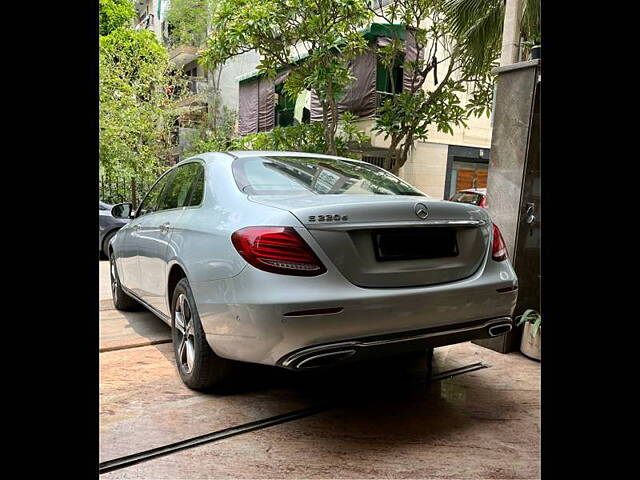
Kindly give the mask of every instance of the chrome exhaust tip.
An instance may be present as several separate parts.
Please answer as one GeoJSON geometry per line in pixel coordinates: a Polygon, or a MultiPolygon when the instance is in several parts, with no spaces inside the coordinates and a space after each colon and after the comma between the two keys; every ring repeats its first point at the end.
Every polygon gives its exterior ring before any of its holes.
{"type": "Polygon", "coordinates": [[[503,323],[505,324],[500,324],[494,325],[488,328],[488,332],[491,337],[494,337],[506,334],[507,333],[512,330],[512,324],[510,323],[503,323]]]}
{"type": "Polygon", "coordinates": [[[322,353],[310,356],[299,362],[295,367],[297,369],[303,369],[321,367],[330,366],[340,362],[349,358],[356,354],[356,349],[350,349],[348,350],[344,350],[322,353]]]}

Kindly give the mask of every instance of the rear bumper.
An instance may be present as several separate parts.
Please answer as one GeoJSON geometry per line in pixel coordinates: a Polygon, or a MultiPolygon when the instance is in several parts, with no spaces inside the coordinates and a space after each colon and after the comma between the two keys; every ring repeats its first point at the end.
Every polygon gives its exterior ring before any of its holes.
{"type": "Polygon", "coordinates": [[[477,321],[458,325],[454,328],[442,327],[409,332],[404,332],[376,337],[370,337],[307,347],[292,352],[277,360],[276,365],[293,370],[300,370],[327,366],[342,363],[422,351],[427,348],[432,348],[482,338],[488,338],[503,335],[510,331],[513,326],[512,317],[501,317],[493,319],[477,321]]]}
{"type": "Polygon", "coordinates": [[[349,355],[355,359],[426,346],[440,346],[489,336],[487,322],[504,317],[511,317],[517,298],[517,278],[509,261],[497,262],[487,259],[474,275],[459,281],[424,287],[398,288],[364,288],[353,285],[334,269],[317,277],[297,277],[267,273],[248,266],[234,277],[217,281],[192,284],[201,321],[209,343],[217,355],[229,359],[295,368],[307,358],[295,357],[299,353],[312,348],[330,346],[324,353],[331,353],[333,347],[345,342],[357,342],[346,350],[357,350],[349,355]],[[382,345],[374,342],[387,337],[397,339],[382,345]]]}

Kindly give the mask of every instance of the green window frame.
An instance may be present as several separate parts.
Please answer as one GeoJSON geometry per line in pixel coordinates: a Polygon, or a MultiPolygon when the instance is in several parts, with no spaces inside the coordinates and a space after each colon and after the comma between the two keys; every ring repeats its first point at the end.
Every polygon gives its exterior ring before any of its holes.
{"type": "Polygon", "coordinates": [[[376,70],[376,91],[393,94],[401,93],[403,89],[403,69],[404,57],[400,55],[396,57],[392,71],[395,81],[395,92],[392,91],[390,77],[388,68],[378,59],[376,70]]]}
{"type": "Polygon", "coordinates": [[[294,124],[294,115],[296,99],[284,94],[283,89],[283,84],[275,86],[275,93],[278,94],[278,100],[274,107],[274,111],[275,119],[274,124],[277,126],[290,126],[294,124]]]}

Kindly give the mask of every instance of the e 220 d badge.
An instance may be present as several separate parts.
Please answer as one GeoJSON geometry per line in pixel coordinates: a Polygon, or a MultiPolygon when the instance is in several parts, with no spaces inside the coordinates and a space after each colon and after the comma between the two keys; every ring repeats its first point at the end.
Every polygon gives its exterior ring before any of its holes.
{"type": "Polygon", "coordinates": [[[332,214],[334,215],[316,215],[318,216],[313,215],[308,217],[308,221],[311,222],[317,221],[320,222],[327,222],[344,221],[348,221],[348,215],[332,214]]]}

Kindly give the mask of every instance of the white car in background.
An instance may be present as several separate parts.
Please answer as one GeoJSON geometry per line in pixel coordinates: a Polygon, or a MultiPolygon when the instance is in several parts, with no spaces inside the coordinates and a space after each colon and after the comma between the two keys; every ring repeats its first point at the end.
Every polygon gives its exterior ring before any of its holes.
{"type": "Polygon", "coordinates": [[[487,207],[487,188],[478,188],[476,189],[467,189],[461,190],[456,193],[448,200],[454,202],[467,203],[485,208],[487,207]]]}

